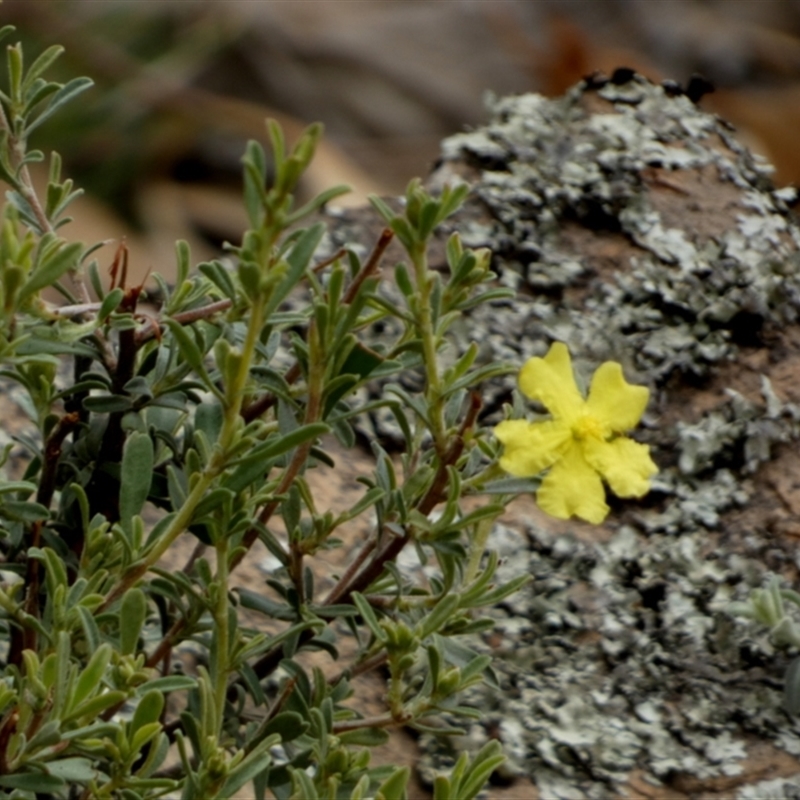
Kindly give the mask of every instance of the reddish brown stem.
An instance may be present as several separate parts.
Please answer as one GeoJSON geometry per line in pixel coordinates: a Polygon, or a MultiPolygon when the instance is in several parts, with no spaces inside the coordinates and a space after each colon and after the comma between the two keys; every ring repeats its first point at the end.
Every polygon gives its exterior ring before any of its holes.
{"type": "MultiPolygon", "coordinates": [[[[199,320],[207,319],[220,312],[229,309],[233,303],[230,299],[225,299],[183,312],[176,313],[170,318],[182,325],[187,325],[199,320]]],[[[137,347],[139,347],[151,339],[156,337],[159,328],[158,323],[154,321],[150,321],[136,332],[134,339],[137,347]]]]}
{"type": "MultiPolygon", "coordinates": [[[[263,415],[270,408],[277,402],[277,398],[273,393],[267,392],[242,409],[241,415],[245,423],[249,423],[263,415]]],[[[297,381],[301,374],[301,368],[296,361],[286,373],[284,378],[289,386],[297,381]]]]}
{"type": "Polygon", "coordinates": [[[369,539],[364,545],[361,550],[335,585],[324,602],[325,605],[331,605],[336,604],[344,593],[348,585],[360,568],[370,554],[376,549],[378,542],[377,535],[369,539]]]}
{"type": "MultiPolygon", "coordinates": [[[[479,394],[473,391],[470,396],[470,405],[456,435],[451,442],[428,490],[418,505],[418,509],[423,515],[427,515],[441,502],[445,499],[449,478],[448,467],[455,465],[461,456],[465,447],[464,437],[467,431],[474,426],[481,408],[481,399],[479,394]]],[[[354,591],[362,591],[381,575],[386,564],[397,556],[409,541],[410,534],[408,530],[401,536],[394,536],[359,575],[354,578],[350,586],[343,590],[337,600],[339,602],[349,602],[354,591]]]]}
{"type": "Polygon", "coordinates": [[[376,272],[386,250],[394,237],[394,233],[389,228],[384,228],[381,233],[366,263],[353,280],[343,298],[343,303],[350,304],[357,295],[360,288],[366,279],[376,272]]]}
{"type": "Polygon", "coordinates": [[[388,660],[388,656],[386,652],[382,651],[346,670],[344,670],[336,675],[328,679],[328,684],[334,686],[344,677],[353,678],[367,673],[384,665],[388,660]]]}
{"type": "Polygon", "coordinates": [[[163,637],[154,651],[146,660],[146,666],[150,668],[154,668],[166,657],[177,640],[178,635],[185,627],[185,618],[180,618],[174,622],[171,627],[163,637]]]}
{"type": "MultiPolygon", "coordinates": [[[[37,503],[49,508],[56,488],[56,478],[64,440],[79,423],[79,413],[72,412],[62,416],[50,433],[45,443],[42,473],[36,497],[37,503]]],[[[35,618],[40,618],[40,563],[38,559],[28,557],[26,565],[26,597],[24,607],[25,613],[35,618]]],[[[9,658],[11,664],[20,665],[24,648],[36,650],[37,634],[34,628],[28,627],[21,630],[12,625],[9,658]]],[[[37,520],[32,526],[27,547],[39,547],[41,543],[42,520],[37,520]]]]}
{"type": "Polygon", "coordinates": [[[318,273],[344,256],[348,251],[344,248],[340,248],[336,253],[318,263],[312,268],[312,272],[318,273]]]}

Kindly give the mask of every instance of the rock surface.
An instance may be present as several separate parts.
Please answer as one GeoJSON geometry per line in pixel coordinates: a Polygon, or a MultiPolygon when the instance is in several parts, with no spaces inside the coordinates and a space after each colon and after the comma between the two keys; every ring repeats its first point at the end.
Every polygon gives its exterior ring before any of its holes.
{"type": "MultiPolygon", "coordinates": [[[[769,165],[751,156],[726,123],[702,111],[677,86],[658,86],[625,70],[586,81],[554,101],[530,94],[493,101],[488,125],[444,140],[441,161],[428,185],[464,180],[474,189],[466,208],[451,223],[471,246],[490,246],[501,281],[518,289],[516,300],[465,317],[455,349],[480,340],[483,360],[523,360],[544,353],[553,340],[565,341],[586,377],[605,359],[620,360],[630,381],[650,385],[653,398],[638,438],[650,444],[661,470],[651,494],[641,502],[616,502],[604,528],[549,520],[528,503],[494,531],[493,545],[505,558],[503,578],[527,571],[534,579],[523,592],[494,611],[497,628],[478,645],[495,656],[500,688],[482,687],[467,700],[481,708],[482,718],[460,741],[423,740],[422,774],[446,764],[462,749],[477,749],[489,736],[502,740],[509,758],[507,797],[535,796],[531,784],[512,785],[515,775],[530,779],[544,798],[786,797],[800,791],[800,724],[783,709],[782,687],[789,656],[772,645],[767,630],[728,612],[730,602],[744,601],[775,574],[786,588],[799,586],[796,538],[800,533],[800,468],[796,454],[800,417],[800,232],[791,209],[796,192],[772,189],[769,165]]],[[[340,216],[333,239],[367,241],[371,224],[365,211],[340,216]]],[[[486,387],[490,411],[511,398],[512,380],[486,387]]],[[[382,420],[371,421],[379,436],[392,437],[382,420]]]]}

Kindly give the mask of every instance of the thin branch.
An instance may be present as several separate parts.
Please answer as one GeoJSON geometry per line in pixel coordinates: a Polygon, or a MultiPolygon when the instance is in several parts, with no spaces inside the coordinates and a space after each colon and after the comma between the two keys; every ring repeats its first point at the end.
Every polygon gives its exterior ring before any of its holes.
{"type": "MultiPolygon", "coordinates": [[[[64,440],[79,423],[80,418],[78,413],[72,412],[62,416],[51,431],[45,443],[42,472],[35,501],[49,509],[56,487],[56,476],[64,440]]],[[[41,567],[39,560],[35,558],[27,558],[25,583],[26,595],[23,607],[26,615],[36,619],[40,618],[39,602],[41,567]]],[[[23,649],[36,649],[37,631],[31,626],[27,626],[23,629],[12,628],[8,663],[21,665],[23,649]]],[[[42,520],[37,520],[32,526],[26,549],[40,546],[41,540],[42,520]]]]}
{"type": "Polygon", "coordinates": [[[155,668],[165,657],[176,642],[179,635],[186,626],[186,622],[185,618],[180,618],[175,621],[171,627],[163,637],[151,655],[146,660],[146,666],[149,668],[155,668]]]}
{"type": "Polygon", "coordinates": [[[67,305],[58,307],[48,308],[48,313],[57,318],[71,318],[80,317],[86,313],[95,312],[99,311],[102,305],[102,302],[90,302],[67,305]]]}
{"type": "MultiPolygon", "coordinates": [[[[186,311],[177,313],[171,316],[172,319],[182,325],[190,324],[196,321],[210,318],[215,314],[230,308],[232,304],[231,299],[225,299],[186,311]]],[[[135,333],[135,342],[138,348],[151,339],[156,337],[159,326],[157,321],[150,321],[135,333]]]]}
{"type": "Polygon", "coordinates": [[[34,188],[27,165],[21,163],[25,153],[20,141],[17,137],[5,112],[4,108],[0,105],[0,126],[6,133],[9,146],[9,151],[14,161],[11,166],[15,169],[20,181],[14,186],[29,204],[33,212],[42,233],[55,232],[53,227],[46,215],[34,188]]]}
{"type": "MultiPolygon", "coordinates": [[[[377,270],[383,256],[394,236],[393,232],[386,227],[381,233],[367,261],[351,283],[342,299],[342,304],[348,304],[352,302],[364,281],[377,270]]],[[[245,422],[251,422],[262,415],[277,402],[277,398],[272,392],[266,392],[243,409],[242,416],[245,422]]],[[[300,365],[296,361],[285,375],[286,382],[291,385],[301,376],[300,365]]],[[[334,257],[322,262],[314,268],[314,272],[325,266],[345,251],[340,250],[334,257]]]]}
{"type": "Polygon", "coordinates": [[[348,253],[346,248],[341,248],[331,256],[317,263],[312,269],[315,274],[320,272],[327,267],[334,263],[348,253]]]}
{"type": "Polygon", "coordinates": [[[387,728],[396,726],[405,725],[412,717],[396,719],[388,714],[375,717],[368,717],[359,719],[343,721],[334,723],[332,731],[335,735],[350,731],[360,730],[366,728],[387,728]]]}
{"type": "Polygon", "coordinates": [[[342,303],[350,304],[356,296],[363,282],[376,271],[385,252],[394,237],[394,233],[389,228],[384,228],[381,233],[366,263],[355,277],[345,293],[342,303]]]}
{"type": "Polygon", "coordinates": [[[326,606],[336,604],[346,591],[346,588],[368,557],[375,549],[378,543],[378,536],[377,535],[370,537],[356,557],[351,563],[332,589],[324,602],[326,606]]]}
{"type": "Polygon", "coordinates": [[[334,686],[344,677],[352,678],[357,677],[380,667],[387,663],[388,659],[388,653],[384,650],[366,659],[328,679],[327,684],[334,686]]]}

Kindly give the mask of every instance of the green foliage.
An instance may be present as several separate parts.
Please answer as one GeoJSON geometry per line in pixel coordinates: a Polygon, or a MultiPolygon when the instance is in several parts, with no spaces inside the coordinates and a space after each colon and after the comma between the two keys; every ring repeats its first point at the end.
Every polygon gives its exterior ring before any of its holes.
{"type": "MultiPolygon", "coordinates": [[[[493,580],[498,558],[483,551],[489,527],[512,494],[496,483],[490,500],[466,508],[463,499],[497,476],[495,443],[479,422],[481,382],[514,369],[508,364],[479,364],[477,345],[454,361],[447,351],[450,325],[464,310],[506,294],[494,286],[489,252],[465,249],[455,234],[447,244],[448,273],[429,270],[426,251],[434,229],[463,203],[466,187],[447,188],[436,198],[412,181],[401,216],[376,199],[373,204],[407,251],[409,261],[394,270],[403,303],[386,300],[377,269],[390,232],[365,263],[353,252],[328,264],[317,262],[326,227],[311,215],[344,189],[335,188],[296,209],[293,195],[322,133],[316,124],[291,148],[276,123],[267,124],[272,158],[254,141],[244,153],[244,200],[251,226],[226,260],[192,266],[188,246],[178,242],[176,285],[157,278],[163,297],[158,311],[142,315],[143,286],[102,285],[93,247],[68,242],[57,234],[74,191],[53,153],[45,199],[35,193],[26,165],[45,156],[27,147],[29,134],[91,83],[83,78],[59,85],[42,77],[60,51],[52,47],[25,70],[21,46],[8,48],[8,88],[0,93],[0,176],[11,188],[0,225],[0,361],[3,379],[20,387],[31,428],[22,440],[31,453],[24,475],[0,480],[0,546],[7,576],[0,589],[0,632],[7,651],[0,683],[0,798],[156,798],[177,790],[185,800],[230,797],[250,785],[258,798],[404,798],[407,769],[369,767],[369,747],[385,741],[387,729],[400,724],[430,731],[440,713],[475,718],[477,710],[458,704],[461,691],[489,675],[489,658],[470,651],[457,637],[490,627],[479,611],[516,591],[523,579],[499,587],[493,580]],[[350,509],[337,515],[318,506],[306,476],[356,443],[352,419],[368,407],[389,409],[402,429],[405,447],[396,459],[374,443],[375,469],[360,478],[364,490],[350,509]],[[363,514],[376,519],[374,529],[331,590],[321,594],[313,577],[345,526],[363,514]],[[350,702],[360,673],[386,666],[389,683],[385,713],[367,718],[350,702]],[[231,592],[236,567],[259,540],[281,564],[262,585],[231,592]],[[357,636],[358,654],[333,677],[303,666],[303,651],[320,650],[337,660],[342,630],[357,636]],[[406,546],[440,569],[425,581],[399,571],[394,561],[406,546]],[[162,560],[187,530],[198,542],[184,569],[165,569],[162,560]],[[395,341],[378,346],[370,338],[370,328],[388,317],[399,326],[395,341]],[[379,400],[360,404],[355,393],[376,377],[389,384],[379,400]],[[412,371],[424,378],[420,392],[404,389],[399,376],[412,371]],[[198,663],[179,672],[172,655],[193,653],[198,663]],[[40,296],[52,286],[68,303],[56,308],[40,296]]],[[[436,782],[436,798],[474,798],[502,758],[493,744],[436,782]]],[[[115,265],[125,275],[123,247],[115,265]]]]}
{"type": "MultiPolygon", "coordinates": [[[[796,653],[800,646],[800,625],[786,604],[800,606],[800,593],[790,589],[781,589],[779,578],[773,577],[765,588],[754,590],[747,602],[735,602],[729,604],[727,610],[730,614],[749,618],[768,629],[770,638],[775,647],[796,653]]],[[[800,657],[795,656],[787,669],[784,681],[784,704],[788,713],[795,715],[800,713],[800,657]]]]}

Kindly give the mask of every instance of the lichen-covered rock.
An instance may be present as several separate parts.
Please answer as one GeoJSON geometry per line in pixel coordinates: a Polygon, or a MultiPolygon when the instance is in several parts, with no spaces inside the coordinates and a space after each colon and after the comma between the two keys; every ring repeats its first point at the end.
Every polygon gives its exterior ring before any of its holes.
{"type": "Polygon", "coordinates": [[[475,187],[470,219],[453,222],[470,244],[492,246],[504,277],[540,303],[524,303],[527,314],[520,350],[546,348],[544,337],[570,333],[570,344],[592,360],[626,355],[632,366],[659,383],[674,373],[704,376],[712,364],[735,357],[737,344],[757,344],[768,326],[795,321],[800,303],[800,236],[787,207],[792,190],[774,191],[768,181],[769,167],[749,154],[724,123],[698,109],[684,96],[669,96],[663,88],[636,76],[620,86],[608,81],[600,89],[581,84],[557,101],[533,95],[493,100],[494,119],[484,128],[454,136],[443,142],[443,162],[433,177],[434,184],[464,178],[475,187]]]}
{"type": "MultiPolygon", "coordinates": [[[[727,124],[701,110],[682,94],[621,71],[610,80],[588,80],[555,101],[532,95],[491,100],[492,119],[487,126],[446,139],[432,185],[464,179],[474,188],[469,205],[451,224],[471,246],[490,246],[501,281],[518,289],[516,299],[464,318],[457,349],[480,340],[483,359],[523,360],[545,352],[553,340],[565,341],[587,374],[606,358],[621,361],[630,380],[651,385],[653,399],[640,438],[650,444],[661,469],[653,491],[639,506],[626,500],[602,531],[576,523],[551,523],[533,511],[517,537],[501,525],[495,531],[509,577],[523,568],[535,578],[527,589],[496,611],[497,629],[477,646],[495,653],[501,689],[477,688],[470,699],[483,710],[477,728],[457,743],[426,741],[431,753],[480,746],[488,730],[505,742],[514,768],[531,776],[545,798],[636,796],[659,796],[660,791],[754,797],[759,781],[800,773],[800,724],[782,710],[782,677],[788,657],[771,646],[767,632],[726,612],[775,573],[797,589],[800,583],[794,538],[800,531],[800,467],[795,466],[800,419],[800,233],[790,208],[796,193],[772,188],[769,166],[750,155],[727,124]],[[766,772],[752,756],[755,742],[784,754],[766,772]]],[[[511,380],[487,389],[489,403],[510,398],[511,380]]],[[[786,780],[763,789],[781,792],[786,780]]]]}

